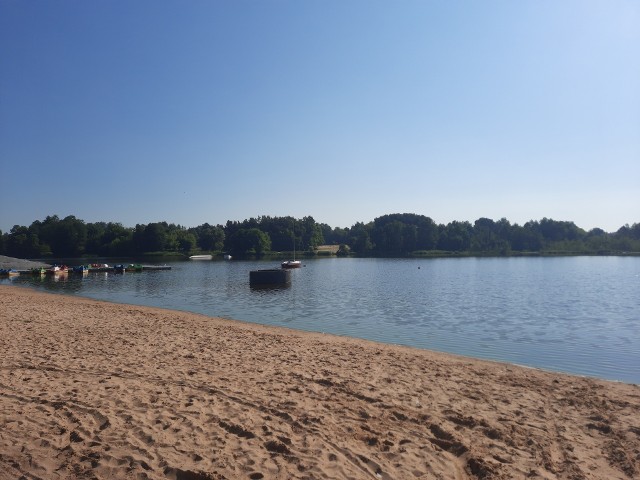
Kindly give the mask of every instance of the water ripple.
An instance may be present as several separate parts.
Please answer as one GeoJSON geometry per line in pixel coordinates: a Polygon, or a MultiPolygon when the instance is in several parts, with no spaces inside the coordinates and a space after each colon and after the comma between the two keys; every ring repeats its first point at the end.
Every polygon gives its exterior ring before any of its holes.
{"type": "Polygon", "coordinates": [[[56,282],[25,277],[0,281],[112,301],[178,309],[258,323],[283,326],[304,330],[325,332],[515,363],[537,367],[636,383],[640,380],[640,257],[567,257],[563,258],[518,258],[401,260],[395,259],[329,259],[307,260],[305,268],[293,271],[293,284],[286,288],[263,290],[249,288],[248,271],[275,266],[268,262],[181,262],[172,264],[172,271],[120,275],[98,274],[56,282]]]}

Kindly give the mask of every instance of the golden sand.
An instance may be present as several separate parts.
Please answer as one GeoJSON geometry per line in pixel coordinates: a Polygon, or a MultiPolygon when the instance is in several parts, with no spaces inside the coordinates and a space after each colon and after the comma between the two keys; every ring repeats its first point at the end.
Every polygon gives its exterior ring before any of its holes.
{"type": "Polygon", "coordinates": [[[109,303],[0,285],[0,479],[114,478],[189,479],[353,478],[372,479],[501,479],[524,478],[563,479],[627,479],[640,477],[640,387],[352,339],[242,323],[169,310],[109,303]]]}

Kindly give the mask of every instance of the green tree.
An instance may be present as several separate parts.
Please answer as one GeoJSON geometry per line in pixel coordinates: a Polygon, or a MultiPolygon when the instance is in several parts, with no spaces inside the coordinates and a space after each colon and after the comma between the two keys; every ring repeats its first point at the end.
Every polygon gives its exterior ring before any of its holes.
{"type": "Polygon", "coordinates": [[[547,245],[556,242],[580,240],[585,236],[585,232],[574,224],[573,222],[565,221],[556,221],[548,218],[544,218],[539,222],[530,222],[530,227],[540,234],[547,245]]]}
{"type": "Polygon", "coordinates": [[[152,223],[145,226],[143,232],[141,240],[142,240],[141,249],[142,252],[159,252],[164,251],[167,244],[167,224],[163,222],[161,223],[152,223]]]}
{"type": "Polygon", "coordinates": [[[229,250],[233,255],[242,256],[250,254],[255,254],[259,256],[263,254],[271,249],[271,241],[268,235],[257,228],[251,228],[247,229],[240,229],[235,232],[230,239],[230,246],[229,250]]]}
{"type": "Polygon", "coordinates": [[[375,250],[377,253],[385,255],[390,254],[399,254],[403,252],[404,236],[404,224],[397,220],[395,220],[384,224],[375,226],[372,232],[372,236],[375,246],[375,250]]]}
{"type": "Polygon", "coordinates": [[[349,240],[349,228],[344,228],[336,227],[332,229],[329,225],[325,224],[320,224],[324,241],[325,244],[338,245],[343,244],[347,244],[349,240]]]}
{"type": "Polygon", "coordinates": [[[422,250],[432,250],[436,248],[438,239],[438,227],[434,221],[431,218],[422,216],[417,216],[416,226],[418,227],[417,238],[417,249],[422,250]]]}
{"type": "Polygon", "coordinates": [[[181,250],[180,245],[179,238],[183,231],[185,230],[181,227],[169,224],[166,231],[165,240],[164,251],[177,251],[181,250]]]}
{"type": "Polygon", "coordinates": [[[106,224],[102,240],[102,244],[100,253],[115,256],[122,256],[133,255],[136,253],[133,243],[133,230],[125,227],[119,223],[110,222],[106,224]]]}
{"type": "Polygon", "coordinates": [[[300,226],[302,243],[300,246],[300,250],[313,250],[318,246],[323,244],[324,240],[321,227],[316,222],[312,216],[306,216],[296,224],[300,226]]]}
{"type": "Polygon", "coordinates": [[[180,230],[182,231],[178,231],[176,237],[177,237],[178,247],[182,252],[187,253],[194,249],[196,247],[197,241],[195,235],[185,230],[180,230]]]}
{"type": "Polygon", "coordinates": [[[345,244],[340,244],[337,252],[336,253],[337,256],[348,256],[351,252],[351,250],[349,246],[345,244]]]}
{"type": "Polygon", "coordinates": [[[441,231],[439,237],[438,248],[442,250],[457,252],[469,251],[471,244],[471,239],[473,228],[469,222],[452,221],[445,226],[441,226],[441,231]]]}
{"type": "Polygon", "coordinates": [[[529,252],[537,252],[542,249],[543,241],[543,236],[536,230],[534,223],[530,221],[523,226],[521,226],[514,224],[511,230],[511,247],[514,251],[529,252]]]}
{"type": "Polygon", "coordinates": [[[224,247],[225,232],[223,228],[218,226],[212,226],[207,223],[190,230],[196,237],[197,241],[197,245],[201,250],[208,251],[221,251],[224,247]]]}
{"type": "Polygon", "coordinates": [[[103,244],[106,227],[106,222],[87,223],[87,233],[86,252],[96,254],[102,254],[103,244]]]}
{"type": "Polygon", "coordinates": [[[371,231],[374,253],[381,255],[405,255],[416,250],[430,250],[436,247],[438,236],[438,228],[431,218],[410,213],[384,215],[375,219],[371,231]]]}
{"type": "Polygon", "coordinates": [[[21,258],[33,258],[41,256],[41,247],[38,236],[36,234],[30,233],[27,227],[15,225],[11,230],[6,241],[6,250],[9,256],[21,258]]]}
{"type": "Polygon", "coordinates": [[[505,230],[505,225],[501,219],[501,223],[495,223],[492,219],[484,218],[479,218],[474,224],[470,250],[477,252],[484,252],[506,254],[510,250],[510,246],[508,238],[508,230],[505,230]]]}
{"type": "Polygon", "coordinates": [[[370,232],[372,228],[372,224],[366,225],[361,222],[358,222],[350,228],[349,233],[350,242],[349,243],[351,249],[359,255],[367,255],[371,253],[373,249],[373,244],[371,240],[370,232]]]}
{"type": "Polygon", "coordinates": [[[616,251],[628,252],[632,251],[636,252],[640,251],[640,223],[634,223],[631,227],[627,224],[622,227],[611,236],[611,247],[616,251]]]}
{"type": "Polygon", "coordinates": [[[78,219],[72,215],[68,216],[61,220],[56,215],[46,218],[42,224],[37,227],[40,232],[40,240],[50,246],[53,255],[60,257],[73,257],[82,255],[85,251],[87,239],[87,228],[84,221],[78,219]]]}
{"type": "MultiPolygon", "coordinates": [[[[268,235],[271,241],[271,248],[275,251],[291,251],[294,247],[294,241],[296,244],[296,249],[300,250],[300,239],[301,231],[299,226],[296,230],[296,221],[292,216],[282,217],[274,217],[264,216],[259,218],[259,229],[268,235]],[[297,242],[295,237],[298,237],[297,242]]],[[[256,228],[248,224],[246,228],[256,228]]]]}

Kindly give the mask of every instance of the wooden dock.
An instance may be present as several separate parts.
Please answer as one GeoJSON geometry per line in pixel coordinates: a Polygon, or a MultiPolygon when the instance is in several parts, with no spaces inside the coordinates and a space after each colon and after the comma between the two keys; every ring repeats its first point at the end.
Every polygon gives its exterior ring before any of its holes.
{"type": "MultiPolygon", "coordinates": [[[[108,267],[97,267],[89,268],[87,273],[114,273],[116,270],[114,266],[110,266],[108,267]]],[[[150,271],[171,270],[172,267],[167,265],[142,265],[142,271],[150,271]]],[[[31,275],[33,274],[32,270],[28,269],[29,270],[17,270],[18,273],[22,275],[31,275]]],[[[129,273],[133,273],[136,271],[125,266],[125,270],[129,273]]],[[[74,272],[70,267],[66,274],[78,274],[78,272],[74,272]]],[[[44,272],[49,275],[49,272],[44,272]]]]}

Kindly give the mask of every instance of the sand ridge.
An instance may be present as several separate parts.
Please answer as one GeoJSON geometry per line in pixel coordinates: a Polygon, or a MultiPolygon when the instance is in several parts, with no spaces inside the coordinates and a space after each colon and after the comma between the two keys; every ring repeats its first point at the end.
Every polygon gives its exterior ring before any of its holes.
{"type": "Polygon", "coordinates": [[[496,479],[527,478],[560,479],[624,479],[640,477],[640,386],[544,372],[508,365],[352,339],[235,322],[176,311],[109,303],[0,285],[0,428],[0,479],[98,478],[201,479],[269,478],[496,479]]]}

